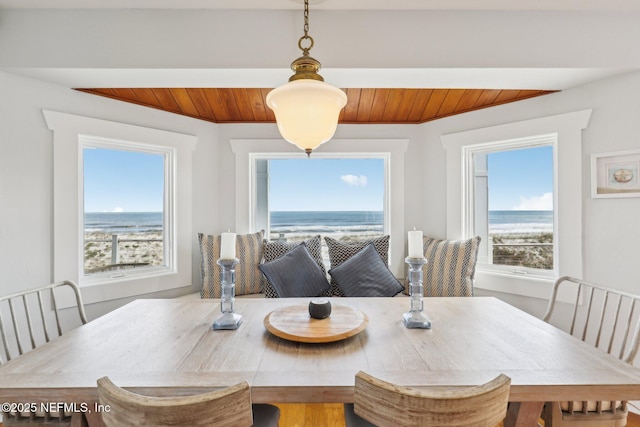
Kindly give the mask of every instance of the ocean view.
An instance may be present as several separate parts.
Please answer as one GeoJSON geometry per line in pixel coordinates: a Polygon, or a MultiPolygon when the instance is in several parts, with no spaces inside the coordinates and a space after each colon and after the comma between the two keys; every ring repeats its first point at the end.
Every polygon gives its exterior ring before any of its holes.
{"type": "MultiPolygon", "coordinates": [[[[333,234],[356,235],[381,234],[383,230],[383,211],[273,211],[271,215],[271,232],[274,237],[282,233],[286,235],[312,235],[329,233],[333,234]]],[[[85,213],[85,233],[96,232],[113,234],[158,232],[162,230],[162,212],[101,212],[99,213],[85,213]]],[[[489,212],[489,226],[490,234],[506,234],[551,233],[553,229],[553,211],[527,211],[504,210],[489,212]]]]}
{"type": "Polygon", "coordinates": [[[533,211],[519,210],[501,210],[497,211],[489,211],[489,234],[516,234],[539,233],[553,233],[553,211],[541,211],[537,210],[533,211]]]}
{"type": "MultiPolygon", "coordinates": [[[[288,212],[271,212],[271,232],[275,237],[281,233],[288,235],[303,235],[333,233],[349,235],[370,234],[383,234],[383,211],[306,211],[300,212],[290,211],[288,212]]],[[[512,234],[553,233],[553,211],[530,211],[502,210],[489,212],[489,230],[491,235],[498,234],[512,234]]]]}
{"type": "Polygon", "coordinates": [[[283,212],[273,211],[270,218],[271,226],[271,239],[277,239],[281,234],[288,238],[296,240],[309,236],[330,234],[334,237],[350,236],[357,237],[379,236],[383,234],[383,211],[305,211],[297,212],[293,211],[283,212]]]}
{"type": "Polygon", "coordinates": [[[162,212],[87,212],[84,216],[84,226],[85,232],[101,232],[114,234],[136,232],[162,231],[162,212]]]}

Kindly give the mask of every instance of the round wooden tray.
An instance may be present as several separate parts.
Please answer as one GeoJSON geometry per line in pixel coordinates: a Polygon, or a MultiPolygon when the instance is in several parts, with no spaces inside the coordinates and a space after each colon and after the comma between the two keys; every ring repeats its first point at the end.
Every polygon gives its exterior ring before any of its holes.
{"type": "Polygon", "coordinates": [[[366,328],[369,318],[363,313],[350,307],[341,305],[333,305],[331,315],[324,319],[312,319],[309,314],[308,305],[295,305],[280,308],[269,313],[264,320],[264,324],[267,330],[278,337],[291,341],[309,343],[327,343],[342,340],[357,334],[366,328]]]}

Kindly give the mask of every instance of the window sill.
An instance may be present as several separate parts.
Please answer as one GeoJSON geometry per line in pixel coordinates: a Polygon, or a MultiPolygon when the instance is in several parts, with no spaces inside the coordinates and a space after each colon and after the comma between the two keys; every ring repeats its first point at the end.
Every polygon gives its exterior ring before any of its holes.
{"type": "MultiPolygon", "coordinates": [[[[136,275],[114,278],[93,278],[79,284],[84,305],[137,296],[190,286],[190,277],[181,284],[181,276],[176,272],[166,269],[143,275],[136,275]]],[[[61,295],[58,304],[59,308],[65,308],[74,307],[76,303],[74,295],[72,293],[61,295]]]]}
{"type": "Polygon", "coordinates": [[[554,282],[554,277],[544,277],[527,275],[511,274],[504,272],[500,272],[484,270],[476,270],[474,286],[476,288],[498,292],[511,294],[528,297],[543,299],[548,299],[554,282]]]}

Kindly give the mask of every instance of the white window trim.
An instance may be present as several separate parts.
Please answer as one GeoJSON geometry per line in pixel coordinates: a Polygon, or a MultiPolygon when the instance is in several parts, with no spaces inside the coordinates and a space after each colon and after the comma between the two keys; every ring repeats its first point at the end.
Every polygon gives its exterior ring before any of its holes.
{"type": "MultiPolygon", "coordinates": [[[[103,148],[115,150],[154,154],[163,156],[164,195],[163,208],[163,258],[166,265],[158,266],[148,266],[112,272],[85,274],[83,266],[83,252],[79,253],[80,259],[79,285],[92,285],[149,276],[156,276],[171,273],[176,273],[177,269],[175,262],[176,249],[174,208],[175,204],[175,161],[177,152],[176,148],[157,145],[152,145],[135,142],[122,141],[83,135],[79,135],[79,170],[84,172],[84,148],[103,148]]],[[[83,233],[84,229],[84,193],[82,177],[78,194],[79,200],[78,204],[79,232],[79,247],[84,247],[83,233]]]]}
{"type": "MultiPolygon", "coordinates": [[[[192,153],[197,143],[197,137],[178,133],[47,110],[42,110],[48,127],[53,133],[53,153],[54,169],[53,192],[53,281],[72,280],[79,283],[84,302],[88,304],[190,286],[192,281],[192,257],[191,253],[192,233],[192,220],[191,173],[192,153]],[[173,170],[169,171],[167,178],[172,180],[174,214],[172,224],[174,231],[174,269],[161,271],[149,269],[147,274],[138,274],[99,280],[83,280],[81,251],[82,233],[81,226],[83,181],[81,137],[94,138],[121,142],[132,141],[133,145],[166,147],[175,153],[173,170]]],[[[70,301],[63,301],[62,306],[75,305],[70,301]]]]}
{"type": "MultiPolygon", "coordinates": [[[[554,172],[553,189],[554,198],[553,202],[554,210],[553,227],[554,241],[557,241],[557,217],[556,213],[557,199],[557,181],[555,177],[556,166],[555,157],[557,142],[557,134],[537,135],[513,140],[497,141],[488,143],[467,145],[461,147],[464,161],[463,173],[464,177],[462,220],[462,237],[469,238],[477,234],[474,222],[477,216],[475,211],[476,207],[475,199],[476,195],[474,165],[474,156],[479,153],[493,153],[511,150],[532,148],[546,146],[552,146],[554,154],[553,167],[554,172]]],[[[553,270],[546,270],[535,268],[493,264],[486,263],[480,258],[477,265],[477,270],[495,273],[508,274],[526,274],[530,277],[545,279],[557,277],[558,256],[557,245],[553,246],[553,270]]],[[[488,242],[481,242],[482,246],[488,242]]],[[[488,210],[484,213],[488,215],[488,210]]]]}
{"type": "MultiPolygon", "coordinates": [[[[554,203],[557,218],[554,218],[558,240],[555,244],[557,253],[557,274],[583,277],[582,250],[582,130],[587,127],[592,110],[590,109],[461,132],[441,136],[442,145],[446,151],[447,171],[447,239],[459,239],[464,236],[465,228],[463,211],[465,198],[468,191],[468,180],[465,174],[465,164],[464,147],[493,142],[526,138],[534,135],[557,134],[554,171],[555,182],[554,203]]],[[[477,271],[475,286],[483,289],[540,298],[548,298],[552,279],[519,276],[511,274],[477,271]]]]}
{"type": "MultiPolygon", "coordinates": [[[[387,219],[385,214],[385,229],[393,237],[390,242],[390,269],[398,277],[402,277],[404,273],[405,226],[404,221],[404,160],[409,141],[405,139],[335,139],[314,150],[313,154],[323,158],[352,156],[357,157],[385,157],[385,165],[385,212],[389,214],[387,219]]],[[[307,155],[280,139],[252,139],[250,140],[230,140],[231,147],[236,159],[236,232],[241,233],[255,232],[255,177],[253,173],[256,158],[303,157],[307,155]]]]}

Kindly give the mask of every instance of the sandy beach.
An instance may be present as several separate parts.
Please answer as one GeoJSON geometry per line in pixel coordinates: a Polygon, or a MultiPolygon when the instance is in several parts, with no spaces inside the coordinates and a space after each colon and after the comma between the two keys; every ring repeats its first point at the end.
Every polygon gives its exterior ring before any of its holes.
{"type": "MultiPolygon", "coordinates": [[[[158,231],[150,231],[148,232],[138,232],[118,234],[118,252],[119,260],[118,264],[127,264],[129,268],[139,264],[144,265],[163,265],[163,250],[162,233],[158,231]]],[[[89,232],[85,234],[84,252],[85,250],[85,260],[84,265],[85,273],[98,272],[113,269],[108,266],[112,266],[112,234],[101,232],[89,232]]]]}
{"type": "MultiPolygon", "coordinates": [[[[493,263],[497,264],[547,269],[553,269],[553,233],[501,233],[491,235],[493,252],[493,263]],[[539,242],[548,245],[539,246],[539,242]]],[[[124,264],[129,268],[138,265],[163,265],[163,250],[162,233],[158,231],[149,231],[118,234],[118,246],[119,264],[124,264]]],[[[112,235],[104,232],[87,232],[85,236],[85,260],[84,267],[86,273],[106,271],[112,269],[112,235]]],[[[380,233],[326,233],[327,236],[344,241],[365,240],[380,237],[380,233]]],[[[315,236],[303,233],[286,236],[288,242],[300,242],[315,236]]],[[[323,239],[322,249],[323,257],[328,266],[328,251],[323,239]]]]}
{"type": "Polygon", "coordinates": [[[493,264],[517,266],[553,270],[553,233],[507,233],[505,234],[495,234],[491,235],[493,247],[493,264]]]}

